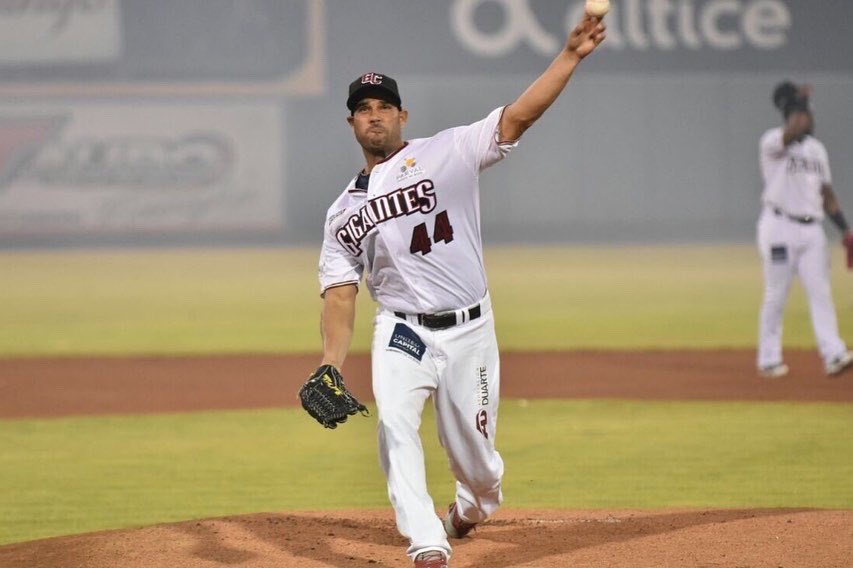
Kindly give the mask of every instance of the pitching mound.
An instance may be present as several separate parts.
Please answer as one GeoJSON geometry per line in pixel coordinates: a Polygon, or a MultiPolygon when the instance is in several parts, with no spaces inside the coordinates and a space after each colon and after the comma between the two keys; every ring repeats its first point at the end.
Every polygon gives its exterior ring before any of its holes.
{"type": "MultiPolygon", "coordinates": [[[[792,509],[758,509],[752,510],[668,511],[503,511],[468,538],[454,542],[453,568],[467,568],[599,566],[636,568],[669,566],[688,567],[848,567],[853,556],[853,512],[792,509]]],[[[406,542],[397,532],[389,511],[361,511],[285,514],[259,514],[159,525],[142,529],[105,532],[17,544],[0,548],[0,566],[38,568],[78,567],[95,568],[208,568],[213,566],[268,567],[397,567],[410,565],[404,553],[406,542]]]]}

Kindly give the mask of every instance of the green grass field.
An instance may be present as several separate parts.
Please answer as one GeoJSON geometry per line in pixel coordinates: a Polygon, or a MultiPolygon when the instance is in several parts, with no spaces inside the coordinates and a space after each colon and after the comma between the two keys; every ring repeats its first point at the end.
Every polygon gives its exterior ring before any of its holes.
{"type": "MultiPolygon", "coordinates": [[[[0,356],[156,353],[313,352],[319,349],[318,315],[320,306],[316,273],[316,250],[246,250],[183,250],[16,253],[0,253],[0,274],[4,275],[0,300],[0,356]]],[[[545,248],[487,248],[486,259],[501,345],[503,350],[754,347],[761,290],[759,260],[752,246],[719,247],[545,248]]],[[[785,344],[807,348],[814,343],[803,292],[795,286],[787,312],[785,344]]],[[[853,337],[853,307],[853,287],[841,264],[840,249],[834,264],[834,291],[843,336],[853,337]]],[[[368,351],[374,306],[365,287],[360,296],[354,351],[368,351]]]]}
{"type": "MultiPolygon", "coordinates": [[[[0,421],[0,543],[225,514],[300,509],[388,506],[375,448],[375,419],[355,419],[336,432],[322,430],[295,409],[282,410],[0,421]]],[[[806,507],[853,508],[853,410],[849,404],[648,403],[621,401],[506,401],[502,403],[498,444],[506,462],[505,489],[508,507],[806,507]]],[[[316,252],[293,250],[185,250],[181,251],[118,251],[0,254],[0,356],[241,352],[314,352],[319,348],[316,252]]],[[[750,246],[733,247],[506,249],[487,250],[487,263],[503,349],[753,348],[761,278],[755,252],[750,246]]],[[[450,477],[428,412],[424,426],[430,482],[438,507],[452,499],[450,477]]],[[[795,290],[786,317],[786,346],[812,347],[813,340],[802,292],[795,290]]],[[[843,335],[853,341],[853,290],[837,258],[833,285],[843,335]]],[[[365,292],[361,299],[355,350],[366,351],[373,309],[365,292]]]]}
{"type": "MultiPolygon", "coordinates": [[[[0,482],[3,511],[0,521],[0,544],[48,536],[239,513],[332,508],[386,507],[387,499],[376,452],[374,419],[354,419],[335,432],[322,430],[295,409],[183,414],[141,417],[97,417],[48,420],[8,421],[0,424],[0,482]]],[[[853,508],[853,438],[849,435],[853,421],[849,404],[641,403],[618,401],[506,401],[502,403],[498,444],[506,463],[505,492],[507,506],[561,508],[751,507],[794,507],[853,508]]],[[[453,484],[428,410],[423,427],[430,484],[437,507],[452,501],[453,484]]]]}

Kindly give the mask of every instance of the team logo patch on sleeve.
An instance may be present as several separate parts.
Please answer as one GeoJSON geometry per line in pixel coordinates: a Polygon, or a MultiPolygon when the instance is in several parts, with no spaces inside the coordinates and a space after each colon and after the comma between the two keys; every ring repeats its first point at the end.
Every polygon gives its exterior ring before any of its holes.
{"type": "Polygon", "coordinates": [[[404,324],[398,322],[394,329],[387,349],[396,349],[412,357],[420,362],[426,350],[426,346],[417,334],[404,324]]]}

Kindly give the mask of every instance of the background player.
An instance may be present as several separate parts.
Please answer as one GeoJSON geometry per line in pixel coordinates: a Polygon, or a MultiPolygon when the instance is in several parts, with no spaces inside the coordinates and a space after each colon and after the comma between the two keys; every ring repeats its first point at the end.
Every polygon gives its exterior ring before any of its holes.
{"type": "Polygon", "coordinates": [[[830,282],[830,255],[822,223],[825,213],[844,235],[844,243],[849,247],[853,237],[831,187],[831,177],[826,148],[813,136],[814,122],[809,102],[810,88],[786,82],[777,86],[773,94],[774,105],[783,113],[784,126],[768,130],[760,140],[760,164],[764,185],[762,197],[763,207],[758,223],[758,244],[763,261],[764,297],[760,315],[758,359],[759,375],[772,378],[784,376],[789,370],[782,357],[783,312],[793,278],[799,276],[808,298],[813,328],[826,373],[835,376],[853,365],[853,353],[849,352],[839,335],[830,282]]]}
{"type": "Polygon", "coordinates": [[[504,158],[522,135],[560,95],[581,60],[593,51],[606,35],[601,20],[587,16],[579,23],[547,70],[512,104],[494,110],[479,122],[442,131],[430,138],[404,141],[401,132],[407,121],[396,82],[386,75],[368,73],[351,83],[347,105],[352,115],[348,119],[367,163],[328,210],[319,273],[323,299],[321,322],[325,365],[341,367],[348,351],[353,330],[357,286],[366,270],[368,288],[378,304],[372,348],[372,378],[377,407],[380,458],[399,531],[411,541],[407,552],[419,568],[446,567],[451,550],[447,537],[462,537],[497,510],[502,500],[503,461],[494,447],[500,382],[498,353],[484,269],[480,231],[479,172],[504,158]],[[432,394],[440,439],[457,482],[456,498],[442,523],[427,490],[423,451],[418,431],[424,404],[432,394]]]}

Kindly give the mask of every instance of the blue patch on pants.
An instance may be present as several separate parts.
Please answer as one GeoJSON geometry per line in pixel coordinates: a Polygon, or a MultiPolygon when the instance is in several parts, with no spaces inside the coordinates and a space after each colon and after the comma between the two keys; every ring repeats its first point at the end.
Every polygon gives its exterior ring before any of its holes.
{"type": "Polygon", "coordinates": [[[394,328],[388,348],[398,350],[412,357],[420,362],[426,350],[426,346],[417,334],[404,324],[398,323],[394,328]]]}
{"type": "Polygon", "coordinates": [[[777,264],[783,264],[787,262],[788,255],[787,254],[787,247],[784,245],[776,245],[771,247],[770,254],[771,262],[777,264]]]}

